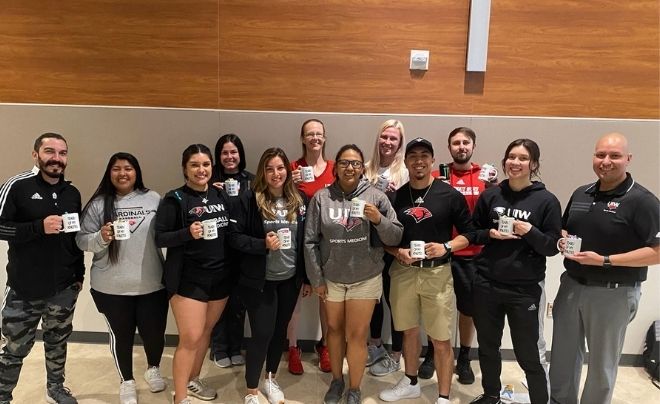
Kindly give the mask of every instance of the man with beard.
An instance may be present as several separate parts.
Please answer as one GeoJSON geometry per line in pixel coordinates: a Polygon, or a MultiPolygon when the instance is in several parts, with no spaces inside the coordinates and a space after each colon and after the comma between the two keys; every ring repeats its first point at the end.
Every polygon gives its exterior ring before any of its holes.
{"type": "Polygon", "coordinates": [[[438,404],[448,404],[454,360],[450,339],[455,310],[451,269],[449,264],[451,253],[465,248],[474,237],[467,204],[464,197],[449,185],[430,176],[434,162],[432,145],[427,139],[417,138],[406,145],[404,162],[409,172],[409,181],[396,192],[392,206],[404,228],[404,235],[399,247],[385,247],[386,251],[396,258],[390,269],[391,283],[390,297],[395,328],[403,333],[403,352],[405,363],[405,374],[395,386],[380,392],[380,399],[388,402],[421,397],[421,392],[418,377],[418,359],[421,352],[421,343],[419,339],[419,329],[421,322],[435,349],[435,365],[438,375],[438,397],[434,402],[438,404]],[[413,241],[417,243],[424,242],[424,259],[412,258],[410,246],[413,241]],[[458,230],[458,235],[452,237],[453,228],[458,230]]]}
{"type": "Polygon", "coordinates": [[[37,326],[41,320],[42,326],[47,378],[46,399],[48,403],[73,404],[78,402],[63,384],[68,338],[72,331],[73,313],[84,275],[83,253],[75,244],[75,232],[62,232],[63,214],[70,213],[80,214],[81,200],[79,191],[68,181],[64,181],[64,173],[67,163],[68,150],[66,141],[60,134],[46,133],[36,139],[32,154],[35,164],[33,170],[19,174],[9,179],[0,189],[0,239],[8,241],[7,285],[2,313],[2,334],[7,340],[0,353],[0,404],[11,403],[13,390],[17,383],[24,358],[28,355],[34,343],[37,326]]]}
{"type": "MultiPolygon", "coordinates": [[[[475,332],[472,316],[473,310],[472,287],[475,272],[475,268],[472,262],[474,257],[481,251],[482,246],[476,245],[471,245],[466,248],[453,254],[451,264],[457,307],[459,314],[459,325],[460,349],[455,369],[460,384],[474,384],[475,377],[470,365],[469,355],[475,332]]],[[[458,127],[451,131],[448,137],[448,149],[453,160],[449,165],[450,178],[441,177],[465,197],[470,213],[472,213],[480,194],[492,183],[479,180],[481,166],[471,161],[476,142],[476,134],[472,129],[465,127],[458,127]]],[[[426,379],[431,378],[435,370],[433,344],[429,343],[425,358],[419,369],[419,377],[426,379]]],[[[440,177],[440,172],[436,169],[431,176],[440,177]]],[[[497,175],[491,181],[497,182],[497,175]]],[[[453,236],[457,235],[455,228],[453,236]]]]}

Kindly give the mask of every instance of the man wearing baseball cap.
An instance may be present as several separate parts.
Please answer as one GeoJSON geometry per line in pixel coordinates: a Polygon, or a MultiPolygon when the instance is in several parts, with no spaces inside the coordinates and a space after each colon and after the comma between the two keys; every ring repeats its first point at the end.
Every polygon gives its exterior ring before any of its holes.
{"type": "Polygon", "coordinates": [[[450,329],[455,320],[454,294],[450,262],[451,252],[465,248],[474,237],[467,204],[462,194],[449,185],[431,176],[434,160],[433,145],[425,138],[416,138],[408,143],[405,150],[405,163],[409,173],[409,181],[396,192],[393,205],[399,220],[404,226],[403,238],[399,247],[386,247],[386,251],[396,258],[390,269],[392,314],[396,330],[404,331],[403,344],[403,353],[405,360],[405,374],[395,386],[380,393],[380,400],[391,402],[403,399],[417,398],[421,396],[420,386],[417,379],[418,361],[421,351],[419,328],[422,321],[426,333],[431,339],[435,349],[435,364],[438,377],[438,396],[436,404],[448,404],[454,361],[450,338],[450,329]],[[410,241],[424,242],[424,259],[411,257],[410,241]],[[459,235],[452,239],[452,229],[455,225],[459,235]]]}

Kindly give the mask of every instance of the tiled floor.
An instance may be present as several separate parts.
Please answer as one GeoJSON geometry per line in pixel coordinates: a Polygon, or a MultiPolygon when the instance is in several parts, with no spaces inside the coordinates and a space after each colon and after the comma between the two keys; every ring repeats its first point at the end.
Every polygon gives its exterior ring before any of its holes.
{"type": "MultiPolygon", "coordinates": [[[[67,365],[67,385],[75,394],[81,404],[118,403],[118,376],[106,345],[70,344],[67,365]]],[[[303,354],[305,372],[304,376],[291,376],[286,369],[286,361],[282,362],[278,379],[287,397],[287,403],[321,403],[330,380],[330,375],[322,373],[317,369],[315,355],[303,354]]],[[[613,404],[651,404],[660,403],[660,390],[653,386],[642,368],[620,367],[613,404]]],[[[42,343],[37,343],[24,365],[19,384],[14,393],[14,404],[31,404],[44,403],[44,385],[45,375],[42,343]]],[[[220,396],[212,403],[242,403],[245,385],[243,367],[224,369],[216,368],[211,361],[206,361],[201,375],[211,385],[217,387],[220,396]]],[[[144,356],[140,351],[140,347],[136,347],[134,356],[136,377],[140,404],[171,403],[169,391],[153,394],[149,392],[142,376],[145,366],[144,356]]],[[[363,403],[368,404],[382,403],[378,400],[378,392],[396,382],[402,376],[401,372],[378,379],[366,374],[363,380],[363,403]]],[[[467,403],[481,392],[478,362],[472,361],[478,379],[474,385],[466,386],[454,382],[452,386],[451,403],[467,403]]],[[[515,362],[504,362],[502,382],[513,384],[516,392],[526,391],[520,383],[522,372],[515,362]]],[[[422,398],[415,400],[402,400],[402,404],[435,403],[437,396],[435,379],[422,381],[422,398]]],[[[171,363],[173,348],[167,348],[162,363],[162,372],[165,377],[171,375],[171,363]]],[[[262,395],[260,403],[268,403],[262,395]]]]}

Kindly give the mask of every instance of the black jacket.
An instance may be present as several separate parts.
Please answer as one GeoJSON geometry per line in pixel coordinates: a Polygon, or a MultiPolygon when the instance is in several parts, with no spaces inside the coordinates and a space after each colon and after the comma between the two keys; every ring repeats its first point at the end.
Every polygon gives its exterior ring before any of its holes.
{"type": "Polygon", "coordinates": [[[7,240],[9,245],[7,270],[8,276],[7,284],[25,299],[40,299],[52,296],[77,282],[82,282],[85,270],[83,252],[77,247],[74,233],[44,234],[43,221],[47,216],[81,212],[81,197],[79,191],[62,177],[57,184],[51,185],[43,179],[37,168],[33,170],[19,174],[9,179],[0,189],[0,239],[7,240]]]}
{"type": "Polygon", "coordinates": [[[520,191],[513,191],[509,186],[507,179],[497,186],[486,189],[478,199],[473,216],[473,220],[477,229],[476,244],[484,244],[483,250],[475,259],[475,264],[479,274],[490,280],[506,284],[519,285],[537,283],[545,279],[546,257],[558,254],[556,244],[561,235],[561,210],[559,200],[546,189],[543,183],[537,182],[520,191]],[[488,236],[490,229],[497,229],[501,214],[532,224],[532,229],[518,240],[504,240],[492,239],[488,236]]]}
{"type": "MultiPolygon", "coordinates": [[[[268,253],[265,242],[265,231],[263,225],[263,218],[257,205],[254,192],[250,190],[242,193],[237,197],[230,198],[230,210],[231,216],[229,228],[230,234],[229,240],[230,246],[240,254],[240,266],[239,285],[253,289],[262,290],[266,279],[266,258],[268,253]]],[[[305,213],[308,200],[301,192],[305,208],[298,212],[297,221],[296,243],[297,247],[296,271],[297,282],[309,284],[306,274],[303,251],[305,213]]]]}

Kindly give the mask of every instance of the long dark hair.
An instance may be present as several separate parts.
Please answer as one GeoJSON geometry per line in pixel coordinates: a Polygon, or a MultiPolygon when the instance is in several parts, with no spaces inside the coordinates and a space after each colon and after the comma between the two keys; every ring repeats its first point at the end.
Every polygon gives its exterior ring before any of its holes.
{"type": "MultiPolygon", "coordinates": [[[[103,198],[103,220],[102,225],[109,222],[113,222],[116,218],[115,206],[116,194],[116,189],[111,181],[111,169],[118,160],[124,160],[129,162],[135,171],[136,177],[134,191],[144,193],[150,190],[144,186],[141,168],[136,157],[129,153],[123,152],[119,152],[112,155],[109,160],[104,174],[97,188],[84,208],[81,217],[85,216],[91,204],[96,198],[103,198]]],[[[118,258],[119,244],[116,240],[112,240],[108,248],[109,250],[109,258],[111,263],[116,264],[118,258]]]]}
{"type": "Polygon", "coordinates": [[[238,151],[240,160],[238,167],[239,173],[245,170],[246,166],[244,146],[238,135],[230,133],[220,137],[216,143],[214,152],[215,162],[213,169],[212,177],[222,180],[224,180],[225,170],[221,163],[221,153],[222,149],[226,143],[231,143],[235,145],[238,151]]]}

